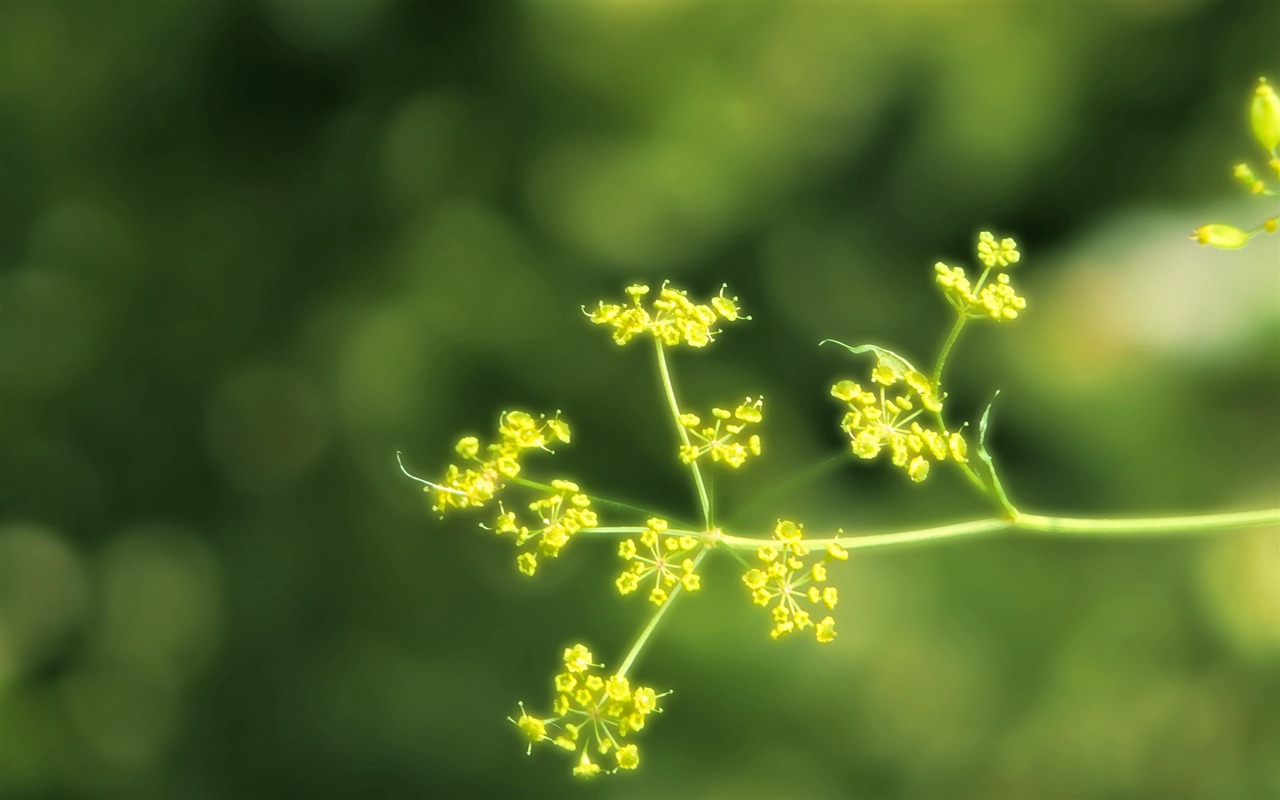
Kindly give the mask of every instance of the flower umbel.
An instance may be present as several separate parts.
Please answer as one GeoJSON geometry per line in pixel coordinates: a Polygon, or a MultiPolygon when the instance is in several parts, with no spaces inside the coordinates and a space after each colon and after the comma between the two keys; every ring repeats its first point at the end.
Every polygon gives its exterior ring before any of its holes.
{"type": "Polygon", "coordinates": [[[828,580],[826,565],[830,560],[847,560],[847,552],[836,544],[828,547],[822,560],[810,562],[805,560],[811,551],[802,540],[803,525],[779,519],[773,537],[774,543],[760,547],[756,555],[765,566],[750,568],[743,576],[743,582],[751,590],[753,603],[766,607],[773,603],[772,614],[775,625],[769,635],[775,639],[795,631],[813,627],[816,639],[824,644],[835,639],[835,620],[830,614],[815,622],[802,603],[826,610],[833,609],[838,601],[837,588],[829,586],[819,587],[828,580]]]}
{"type": "Polygon", "coordinates": [[[690,463],[709,454],[713,462],[723,462],[735,469],[743,465],[750,456],[759,456],[761,452],[761,439],[756,433],[745,437],[745,445],[741,440],[747,427],[762,422],[763,398],[746,397],[732,412],[723,408],[713,408],[711,414],[715,424],[703,426],[701,417],[690,413],[681,414],[678,421],[682,427],[686,428],[690,437],[690,444],[681,446],[679,456],[684,463],[690,463]]]}
{"type": "Polygon", "coordinates": [[[719,324],[751,318],[742,314],[736,297],[725,296],[725,287],[707,303],[695,303],[689,299],[685,290],[675,289],[665,281],[648,307],[641,301],[650,294],[650,287],[638,284],[630,286],[625,290],[631,299],[631,305],[600,302],[594,310],[583,309],[592,323],[612,326],[614,341],[621,346],[642,333],[650,333],[669,346],[685,343],[693,347],[703,347],[710,343],[720,331],[719,324]]]}
{"type": "Polygon", "coordinates": [[[1019,262],[1020,256],[1015,240],[1011,238],[1003,238],[997,243],[993,234],[987,231],[982,231],[979,236],[977,247],[978,256],[987,268],[999,267],[1003,268],[1019,262]]]}
{"type": "Polygon", "coordinates": [[[556,557],[572,536],[581,529],[596,527],[598,523],[597,515],[590,507],[590,499],[582,493],[576,483],[558,479],[551,482],[554,492],[529,504],[528,508],[538,516],[537,526],[520,525],[516,514],[499,503],[499,513],[493,529],[497,534],[514,533],[517,546],[530,545],[530,549],[517,557],[517,567],[531,577],[537,569],[537,553],[547,557],[556,557]]]}
{"type": "Polygon", "coordinates": [[[555,676],[553,683],[556,693],[551,718],[537,718],[528,714],[520,702],[520,718],[510,718],[528,743],[528,753],[536,743],[549,742],[578,755],[573,771],[574,776],[587,777],[637,768],[639,764],[639,749],[634,743],[622,744],[623,740],[644,728],[649,715],[660,712],[659,699],[667,694],[642,686],[633,687],[624,675],[602,673],[603,665],[594,663],[591,652],[581,643],[565,650],[565,670],[555,676]],[[603,766],[592,758],[612,762],[610,766],[603,766]]]}
{"type": "Polygon", "coordinates": [[[948,301],[962,317],[976,319],[989,318],[999,322],[1015,319],[1026,306],[1026,300],[1015,292],[1007,272],[998,272],[994,280],[987,282],[992,270],[1002,270],[1018,262],[1021,257],[1013,238],[1004,238],[997,242],[993,234],[985,231],[980,234],[977,246],[978,259],[986,266],[975,286],[970,283],[963,268],[951,267],[940,261],[935,266],[936,280],[948,301]]]}
{"type": "Polygon", "coordinates": [[[462,468],[450,463],[440,483],[424,482],[424,491],[433,494],[432,509],[443,517],[448,510],[483,506],[493,499],[506,480],[519,474],[521,467],[519,460],[525,450],[536,448],[552,452],[547,444],[557,441],[566,443],[570,442],[570,429],[557,412],[551,419],[542,414],[536,418],[524,411],[511,411],[502,413],[499,423],[499,441],[482,448],[478,439],[472,436],[461,438],[455,448],[457,453],[475,466],[462,468]]]}
{"type": "Polygon", "coordinates": [[[958,462],[967,462],[967,448],[962,435],[941,429],[926,428],[917,420],[923,411],[941,411],[942,402],[926,377],[917,371],[898,369],[882,356],[872,373],[872,384],[869,390],[851,380],[841,380],[831,387],[832,396],[846,403],[848,409],[840,426],[850,437],[852,451],[862,459],[873,459],[888,447],[894,466],[905,469],[913,481],[921,483],[929,474],[930,460],[941,461],[949,457],[958,462]]]}
{"type": "Polygon", "coordinates": [[[615,582],[619,593],[625,595],[636,591],[644,580],[652,577],[655,582],[648,595],[651,602],[660,607],[670,599],[672,589],[679,583],[687,591],[697,591],[700,587],[700,577],[695,571],[695,554],[703,544],[690,535],[668,535],[666,521],[652,517],[639,537],[639,546],[636,539],[625,539],[619,546],[619,556],[630,563],[615,582]]]}

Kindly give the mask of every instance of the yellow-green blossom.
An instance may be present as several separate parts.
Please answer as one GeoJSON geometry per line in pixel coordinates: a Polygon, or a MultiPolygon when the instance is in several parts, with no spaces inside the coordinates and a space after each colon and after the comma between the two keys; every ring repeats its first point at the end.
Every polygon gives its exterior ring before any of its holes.
{"type": "Polygon", "coordinates": [[[529,504],[528,508],[537,518],[536,524],[530,525],[521,524],[515,512],[509,511],[499,502],[499,515],[492,529],[499,534],[513,533],[517,546],[529,546],[530,550],[522,553],[517,558],[517,565],[521,572],[531,576],[535,574],[538,564],[537,555],[554,558],[578,530],[599,526],[597,515],[590,507],[590,499],[581,492],[577,484],[570,481],[558,479],[550,482],[554,492],[529,504]]]}
{"type": "Polygon", "coordinates": [[[616,344],[625,344],[639,334],[650,333],[665,345],[672,346],[683,343],[696,347],[703,347],[710,343],[720,331],[719,324],[751,318],[742,314],[736,297],[725,296],[725,287],[707,303],[696,303],[690,300],[686,291],[674,288],[664,281],[653,301],[646,306],[643,301],[650,293],[650,287],[638,284],[630,286],[625,290],[631,299],[630,305],[600,302],[593,310],[582,309],[593,323],[611,326],[616,344]]]}
{"type": "Polygon", "coordinates": [[[763,607],[773,606],[771,612],[774,624],[769,636],[775,639],[795,631],[813,627],[816,640],[824,643],[835,639],[835,619],[828,614],[816,622],[805,604],[821,611],[834,609],[838,601],[838,590],[833,586],[820,586],[828,580],[826,564],[833,560],[843,560],[848,557],[843,548],[828,548],[821,560],[805,560],[811,551],[802,540],[804,526],[787,520],[779,520],[771,544],[760,547],[756,554],[763,566],[750,568],[743,576],[743,582],[750,589],[753,602],[763,607]]]}
{"type": "Polygon", "coordinates": [[[695,414],[685,413],[680,415],[679,422],[688,432],[690,444],[680,446],[680,459],[685,463],[690,463],[709,454],[713,461],[725,463],[735,469],[743,465],[750,456],[759,456],[761,452],[761,440],[757,434],[743,435],[747,428],[762,421],[763,398],[746,397],[732,412],[723,408],[713,408],[711,414],[714,424],[704,425],[702,419],[695,414]]]}
{"type": "Polygon", "coordinates": [[[662,712],[657,701],[666,694],[644,686],[633,687],[626,676],[601,672],[603,665],[596,662],[586,645],[578,644],[564,651],[564,671],[554,677],[553,717],[539,718],[528,714],[520,702],[520,717],[508,719],[514,723],[527,743],[527,753],[536,745],[546,741],[578,755],[571,772],[576,776],[587,777],[637,768],[640,762],[638,746],[622,741],[643,729],[649,715],[662,712]]]}
{"type": "Polygon", "coordinates": [[[625,595],[636,591],[644,581],[652,577],[654,584],[648,594],[649,600],[660,607],[670,599],[672,589],[681,584],[686,591],[697,591],[700,587],[700,577],[695,571],[695,556],[702,543],[690,535],[668,535],[666,520],[652,517],[638,539],[626,539],[619,544],[619,556],[630,564],[616,579],[615,584],[620,594],[625,595]]]}
{"type": "Polygon", "coordinates": [[[988,268],[1007,267],[1018,262],[1020,257],[1015,240],[1011,238],[1003,238],[997,243],[993,234],[987,231],[982,231],[979,236],[977,247],[977,252],[979,259],[988,268]]]}
{"type": "Polygon", "coordinates": [[[492,500],[507,480],[519,474],[521,467],[519,460],[526,449],[539,449],[551,452],[549,444],[557,441],[567,443],[570,439],[569,426],[561,419],[558,411],[551,419],[542,414],[535,418],[525,411],[511,411],[502,413],[499,422],[499,441],[483,447],[475,436],[462,437],[454,449],[470,466],[449,465],[443,478],[437,483],[424,481],[424,491],[432,495],[432,509],[442,516],[449,510],[483,506],[492,500]]]}
{"type": "Polygon", "coordinates": [[[979,259],[985,266],[976,285],[971,284],[963,268],[952,267],[942,262],[935,263],[936,280],[947,300],[961,316],[973,319],[988,318],[998,321],[1013,320],[1026,306],[1026,300],[1015,292],[1008,273],[998,272],[993,281],[988,281],[991,271],[1007,268],[1021,259],[1015,240],[1006,237],[997,242],[993,234],[985,231],[980,234],[977,250],[979,259]]]}
{"type": "Polygon", "coordinates": [[[944,430],[924,427],[918,420],[923,410],[941,411],[942,402],[926,377],[915,371],[900,371],[882,357],[872,373],[872,386],[868,390],[852,380],[841,380],[831,387],[831,395],[846,404],[847,409],[840,426],[850,437],[852,451],[862,459],[873,459],[887,448],[895,466],[905,469],[912,481],[921,482],[928,476],[931,461],[941,461],[950,458],[959,462],[967,461],[967,448],[962,435],[944,430]]]}

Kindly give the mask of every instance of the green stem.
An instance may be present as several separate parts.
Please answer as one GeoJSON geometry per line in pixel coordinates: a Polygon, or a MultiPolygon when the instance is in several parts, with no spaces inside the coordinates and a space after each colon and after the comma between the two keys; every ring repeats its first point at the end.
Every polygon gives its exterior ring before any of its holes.
{"type": "Polygon", "coordinates": [[[942,347],[935,364],[931,381],[935,390],[939,390],[941,385],[941,379],[946,362],[962,331],[967,324],[968,318],[961,314],[957,319],[942,347]]]}
{"type": "Polygon", "coordinates": [[[1078,534],[1085,535],[1108,534],[1149,534],[1178,533],[1249,527],[1280,523],[1280,508],[1261,510],[1202,515],[1193,515],[1157,518],[1112,519],[1089,519],[1056,517],[1019,513],[1013,527],[1026,530],[1054,534],[1078,534]]]}
{"type": "MultiPolygon", "coordinates": [[[[937,358],[931,379],[935,392],[941,392],[941,381],[947,360],[968,320],[961,311],[942,347],[937,358]]],[[[965,462],[955,462],[970,483],[985,494],[992,495],[992,488],[965,462]]],[[[1011,508],[1001,489],[996,488],[997,499],[1006,510],[1011,508]]],[[[947,431],[947,425],[940,409],[933,414],[941,428],[947,431]]],[[[979,286],[985,279],[991,268],[988,268],[982,275],[979,281],[979,286]]],[[[993,475],[993,481],[997,479],[993,475]]]]}
{"type": "MultiPolygon", "coordinates": [[[[902,546],[933,540],[953,539],[1004,531],[1019,531],[1038,534],[1095,536],[1144,534],[1158,536],[1163,534],[1197,532],[1280,524],[1280,508],[1240,512],[1151,518],[1096,519],[1059,517],[1019,513],[1012,519],[993,518],[976,520],[936,527],[873,535],[832,537],[804,540],[814,548],[836,543],[847,549],[860,549],[902,546]]],[[[722,535],[720,540],[727,548],[753,550],[770,540],[762,537],[745,537],[722,535]]]]}
{"type": "MultiPolygon", "coordinates": [[[[972,468],[967,462],[953,462],[960,468],[969,482],[984,494],[991,495],[991,489],[972,468]]],[[[947,429],[946,424],[941,412],[934,412],[940,426],[943,430],[947,429]]],[[[1001,499],[1003,496],[1003,489],[999,489],[997,499],[1004,507],[1007,502],[1007,498],[1001,499]]],[[[998,480],[995,477],[993,472],[993,480],[998,480]]]]}
{"type": "MultiPolygon", "coordinates": [[[[617,677],[624,677],[631,667],[669,608],[683,589],[683,584],[677,582],[667,599],[656,611],[639,635],[616,673],[617,677]]],[[[711,548],[704,547],[694,559],[694,570],[700,564],[711,548]]]]}
{"type": "MultiPolygon", "coordinates": [[[[847,549],[857,549],[900,546],[938,539],[959,538],[1005,530],[1011,527],[1009,521],[1001,519],[985,519],[938,527],[874,535],[856,536],[842,536],[803,540],[809,547],[822,547],[828,544],[838,544],[847,549]]],[[[736,549],[747,549],[754,550],[767,543],[769,539],[725,535],[722,539],[725,546],[736,549]]]]}
{"type": "MultiPolygon", "coordinates": [[[[681,414],[665,356],[665,349],[661,341],[655,336],[656,356],[660,374],[675,426],[681,442],[686,447],[691,446],[687,432],[680,421],[681,414]]],[[[708,530],[713,527],[712,508],[708,492],[696,460],[689,463],[693,476],[703,513],[705,525],[708,530]]]]}

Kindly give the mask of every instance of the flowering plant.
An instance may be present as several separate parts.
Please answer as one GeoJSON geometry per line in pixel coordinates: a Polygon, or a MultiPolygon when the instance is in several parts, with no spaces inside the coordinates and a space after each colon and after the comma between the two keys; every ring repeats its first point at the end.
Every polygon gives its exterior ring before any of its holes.
{"type": "MultiPolygon", "coordinates": [[[[935,469],[954,468],[992,505],[993,516],[937,527],[869,535],[849,535],[842,530],[806,537],[804,522],[779,518],[771,531],[746,535],[718,527],[715,498],[704,472],[713,469],[738,470],[762,457],[765,401],[758,393],[696,415],[680,405],[668,353],[684,348],[705,349],[730,326],[752,319],[725,287],[702,303],[665,281],[656,291],[641,283],[625,288],[626,300],[582,309],[590,323],[607,328],[618,346],[648,342],[675,434],[670,461],[688,469],[700,509],[700,525],[680,527],[670,515],[654,514],[593,494],[567,478],[535,480],[525,472],[525,456],[571,442],[571,428],[559,411],[549,415],[513,410],[499,416],[496,440],[484,446],[476,436],[461,437],[455,448],[460,460],[433,482],[404,472],[421,483],[439,517],[476,508],[490,514],[485,528],[514,543],[518,571],[534,577],[579,537],[612,543],[623,565],[613,584],[621,595],[641,595],[656,608],[616,668],[608,671],[583,642],[564,649],[562,670],[554,674],[548,712],[530,711],[519,701],[518,714],[509,718],[525,741],[527,753],[543,745],[573,753],[573,775],[587,777],[636,769],[641,761],[636,740],[671,693],[634,681],[631,669],[679,595],[700,592],[704,560],[722,553],[740,564],[743,599],[768,610],[768,633],[774,640],[809,631],[820,644],[837,637],[838,588],[829,584],[829,570],[851,557],[852,551],[1001,532],[1090,536],[1222,529],[1280,522],[1280,509],[1145,519],[1085,519],[1028,513],[1012,503],[986,443],[990,404],[977,420],[950,419],[944,372],[950,356],[968,325],[1014,323],[1030,306],[1015,287],[1012,275],[1022,267],[1022,253],[1015,239],[985,231],[977,237],[975,279],[964,268],[936,263],[934,281],[954,318],[930,371],[919,370],[907,357],[876,345],[834,343],[862,362],[863,373],[836,380],[828,392],[838,405],[831,422],[847,435],[850,454],[864,460],[885,460],[913,483],[924,483],[935,469]],[[597,506],[628,508],[643,518],[603,526],[597,506]],[[533,499],[514,500],[520,489],[535,492],[533,499]]],[[[1254,132],[1273,155],[1280,138],[1280,104],[1264,81],[1255,99],[1254,132]]],[[[1200,241],[1224,246],[1216,225],[1200,241]]]]}

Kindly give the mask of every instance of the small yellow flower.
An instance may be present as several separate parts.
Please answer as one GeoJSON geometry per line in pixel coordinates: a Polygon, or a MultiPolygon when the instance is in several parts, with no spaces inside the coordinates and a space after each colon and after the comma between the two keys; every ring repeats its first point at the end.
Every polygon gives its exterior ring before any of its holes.
{"type": "Polygon", "coordinates": [[[591,777],[599,773],[601,770],[600,766],[591,761],[585,748],[581,754],[578,764],[573,770],[573,775],[581,777],[591,777]]]}
{"type": "Polygon", "coordinates": [[[523,553],[517,557],[517,566],[520,572],[533,577],[536,571],[537,563],[536,556],[532,553],[523,553]]]}
{"type": "Polygon", "coordinates": [[[565,650],[564,655],[564,661],[566,668],[571,672],[576,672],[580,673],[585,671],[590,667],[594,665],[592,653],[583,644],[577,644],[572,647],[565,650]]]}
{"type": "Polygon", "coordinates": [[[633,744],[629,744],[618,748],[615,754],[617,765],[619,769],[635,769],[639,764],[639,758],[637,746],[633,744]]]}
{"type": "Polygon", "coordinates": [[[834,618],[830,616],[826,616],[816,625],[815,632],[815,636],[820,643],[827,643],[833,641],[836,635],[834,618]]]}
{"type": "Polygon", "coordinates": [[[719,295],[711,299],[711,306],[725,321],[735,321],[739,319],[750,319],[750,317],[742,315],[738,303],[738,297],[725,297],[724,293],[727,288],[727,284],[722,286],[719,295]]]}
{"type": "Polygon", "coordinates": [[[535,718],[527,714],[522,703],[519,703],[520,715],[518,719],[507,718],[516,724],[522,737],[526,738],[527,744],[526,754],[530,754],[534,744],[549,739],[547,732],[547,723],[551,720],[535,718]]]}
{"type": "Polygon", "coordinates": [[[615,676],[610,677],[605,684],[606,692],[610,698],[620,701],[627,700],[631,694],[628,680],[624,677],[615,676]]]}

